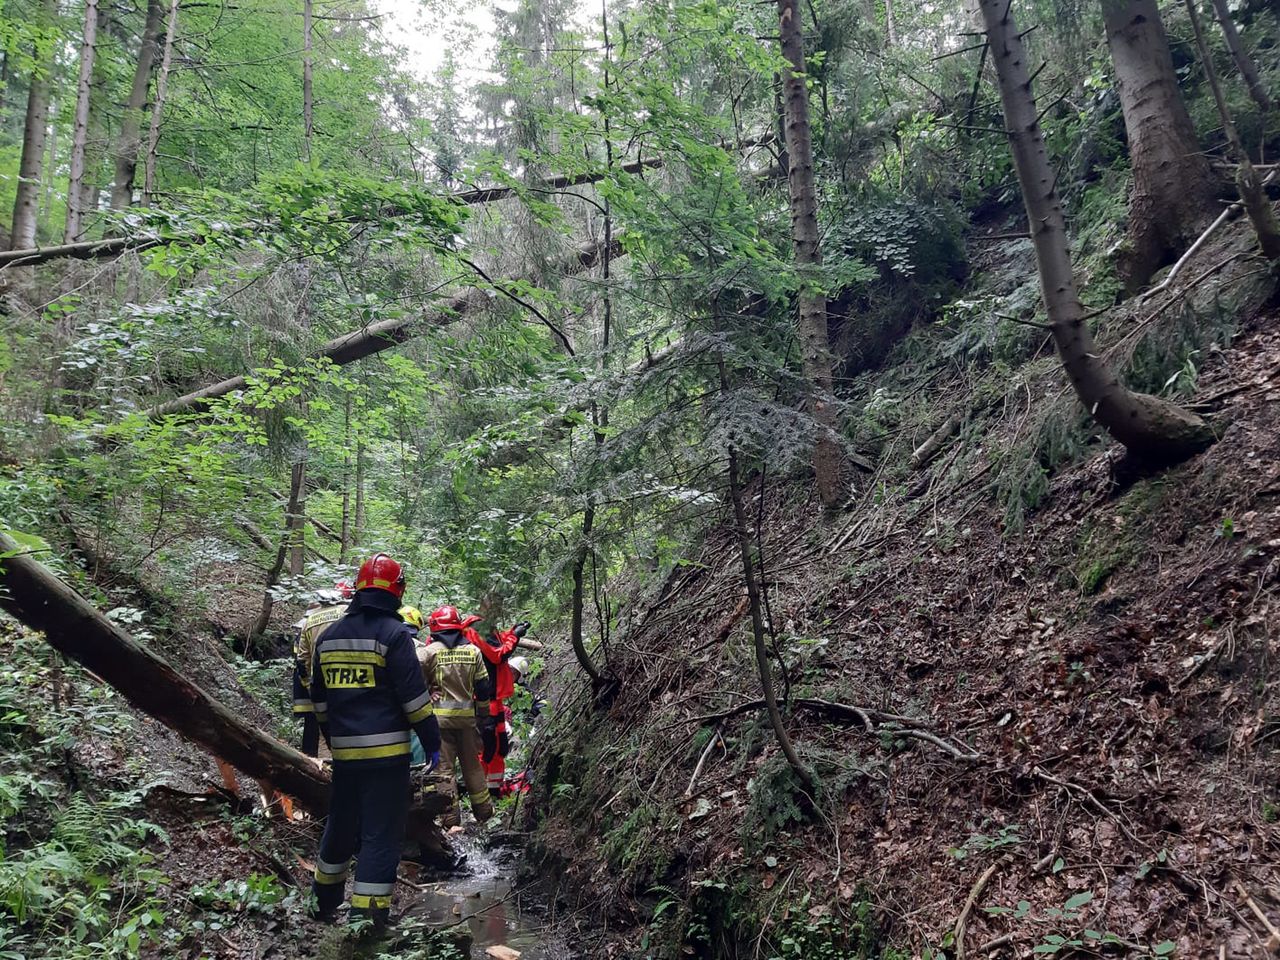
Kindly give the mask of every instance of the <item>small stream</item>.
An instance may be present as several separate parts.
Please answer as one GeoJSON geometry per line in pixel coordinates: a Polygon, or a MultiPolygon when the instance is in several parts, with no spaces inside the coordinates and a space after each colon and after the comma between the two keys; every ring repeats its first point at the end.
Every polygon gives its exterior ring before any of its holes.
{"type": "Polygon", "coordinates": [[[522,960],[570,960],[576,955],[558,935],[547,919],[549,911],[534,884],[521,885],[516,881],[520,858],[518,851],[509,847],[486,848],[481,838],[460,835],[449,839],[459,852],[466,855],[467,861],[457,874],[436,880],[424,874],[418,881],[428,888],[406,912],[405,917],[421,917],[442,925],[465,919],[473,937],[472,960],[487,960],[486,949],[491,946],[506,946],[519,951],[522,960]]]}

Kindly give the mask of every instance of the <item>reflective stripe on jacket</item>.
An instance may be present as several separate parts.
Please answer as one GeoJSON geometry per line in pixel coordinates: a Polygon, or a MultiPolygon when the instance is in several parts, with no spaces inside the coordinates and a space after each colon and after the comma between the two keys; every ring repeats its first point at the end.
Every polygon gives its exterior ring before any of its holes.
{"type": "Polygon", "coordinates": [[[431,692],[436,715],[442,728],[453,729],[473,725],[478,717],[488,716],[491,691],[489,679],[482,653],[468,638],[474,631],[449,630],[431,634],[432,642],[417,651],[424,678],[431,692]]]}
{"type": "Polygon", "coordinates": [[[429,753],[439,748],[439,733],[428,692],[417,663],[409,628],[399,619],[397,598],[385,590],[367,589],[358,592],[346,615],[329,626],[316,642],[312,665],[311,697],[316,715],[330,747],[335,764],[356,763],[368,764],[409,763],[411,727],[418,733],[429,753]]]}

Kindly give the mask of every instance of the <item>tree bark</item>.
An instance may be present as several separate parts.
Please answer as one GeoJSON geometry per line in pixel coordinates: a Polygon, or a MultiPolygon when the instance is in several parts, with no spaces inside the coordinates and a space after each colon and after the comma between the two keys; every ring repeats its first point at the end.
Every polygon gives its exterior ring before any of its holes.
{"type": "Polygon", "coordinates": [[[86,667],[120,692],[134,706],[253,777],[266,780],[298,800],[307,809],[321,816],[328,807],[329,779],[307,757],[256,730],[98,612],[87,601],[22,550],[12,539],[0,532],[0,553],[16,553],[0,562],[0,583],[7,589],[0,593],[0,606],[33,629],[42,631],[52,647],[86,667]]]}
{"type": "Polygon", "coordinates": [[[1212,0],[1215,16],[1222,30],[1229,51],[1245,81],[1251,95],[1265,113],[1272,109],[1274,103],[1263,84],[1256,64],[1245,50],[1225,0],[1212,0]]]}
{"type": "Polygon", "coordinates": [[[1100,358],[1076,291],[1063,211],[1040,128],[1024,48],[1006,0],[981,0],[981,11],[997,73],[1013,158],[1032,230],[1040,282],[1053,337],[1059,356],[1077,395],[1096,421],[1137,457],[1161,462],[1176,461],[1199,451],[1214,441],[1210,429],[1198,417],[1158,398],[1129,391],[1100,358]]]}
{"type": "Polygon", "coordinates": [[[1236,182],[1241,201],[1247,212],[1264,256],[1271,261],[1280,258],[1280,224],[1248,154],[1241,141],[1228,108],[1212,58],[1206,42],[1194,0],[1185,0],[1206,79],[1209,85],[1231,150],[1238,164],[1236,182]]]}
{"type": "Polygon", "coordinates": [[[798,297],[799,331],[802,347],[802,364],[809,391],[808,404],[817,429],[813,461],[819,498],[825,507],[833,508],[842,498],[842,459],[836,433],[836,409],[833,402],[833,377],[827,325],[827,303],[818,274],[823,263],[817,219],[817,203],[801,18],[794,0],[777,0],[782,53],[787,65],[782,72],[783,95],[786,117],[785,125],[794,258],[801,285],[798,297]]]}
{"type": "Polygon", "coordinates": [[[120,132],[116,142],[114,161],[115,171],[111,199],[111,209],[125,209],[132,203],[135,176],[140,145],[141,124],[152,72],[158,52],[158,39],[164,16],[164,9],[160,0],[148,0],[143,30],[130,93],[125,103],[120,132]]]}
{"type": "MultiPolygon", "coordinates": [[[[46,63],[33,65],[28,94],[21,154],[12,223],[10,249],[20,249],[34,246],[37,233],[41,171],[43,163],[55,57],[51,54],[46,63]]],[[[45,23],[51,23],[56,15],[56,0],[44,0],[40,11],[45,23]]]]}
{"type": "MultiPolygon", "coordinates": [[[[312,356],[325,358],[341,366],[394,347],[417,336],[428,328],[452,324],[471,310],[478,309],[491,302],[484,290],[474,288],[451,299],[443,308],[421,316],[396,318],[375,323],[332,339],[312,356]]],[[[213,400],[246,387],[249,375],[239,375],[158,405],[152,411],[152,417],[158,417],[203,408],[213,400]]],[[[565,267],[572,274],[580,273],[593,267],[603,253],[604,244],[597,244],[580,250],[565,267]]],[[[619,240],[613,239],[611,254],[616,255],[621,249],[619,240]]],[[[0,264],[4,255],[0,253],[0,264]]]]}
{"type": "Polygon", "coordinates": [[[1215,184],[1179,89],[1168,42],[1155,0],[1102,0],[1108,44],[1115,71],[1128,138],[1133,178],[1127,243],[1117,262],[1118,271],[1130,292],[1143,287],[1158,268],[1176,257],[1197,236],[1201,227],[1214,214],[1215,184]]]}
{"type": "Polygon", "coordinates": [[[64,238],[66,245],[78,241],[82,229],[85,175],[91,93],[98,27],[98,11],[97,0],[85,0],[85,9],[75,110],[66,219],[64,238]]]}
{"type": "Polygon", "coordinates": [[[172,61],[172,55],[178,20],[179,0],[171,0],[167,19],[164,49],[151,110],[148,137],[148,143],[144,167],[144,182],[142,200],[144,206],[150,205],[155,185],[155,171],[160,129],[172,61]]]}

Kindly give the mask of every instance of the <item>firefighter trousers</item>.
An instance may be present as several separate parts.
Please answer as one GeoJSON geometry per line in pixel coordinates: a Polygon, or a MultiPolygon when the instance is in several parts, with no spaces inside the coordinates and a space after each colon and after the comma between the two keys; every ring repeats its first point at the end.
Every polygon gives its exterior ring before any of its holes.
{"type": "Polygon", "coordinates": [[[317,856],[313,887],[317,900],[317,913],[324,918],[330,918],[344,900],[344,885],[353,855],[359,850],[351,899],[351,919],[366,917],[381,925],[386,921],[391,903],[410,802],[410,772],[406,757],[406,763],[367,769],[342,765],[334,767],[329,813],[317,856]]]}
{"type": "Polygon", "coordinates": [[[486,782],[486,775],[480,760],[481,743],[478,733],[473,724],[458,728],[441,728],[441,758],[439,767],[432,778],[435,789],[447,799],[449,805],[441,817],[441,824],[446,828],[459,825],[461,821],[456,779],[459,766],[474,816],[480,823],[488,820],[494,813],[486,782]]]}
{"type": "Polygon", "coordinates": [[[301,750],[306,756],[314,758],[318,756],[320,734],[318,722],[313,711],[301,714],[303,721],[303,729],[301,750]]]}

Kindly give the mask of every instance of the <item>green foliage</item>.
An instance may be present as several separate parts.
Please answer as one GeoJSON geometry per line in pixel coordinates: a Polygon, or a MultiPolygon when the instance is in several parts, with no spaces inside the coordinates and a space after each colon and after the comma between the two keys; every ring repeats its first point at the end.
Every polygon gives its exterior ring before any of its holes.
{"type": "Polygon", "coordinates": [[[98,803],[76,793],[56,812],[49,838],[35,846],[10,852],[0,864],[0,946],[14,951],[40,942],[41,948],[65,957],[136,957],[143,942],[161,940],[164,919],[158,892],[167,879],[149,867],[153,858],[143,845],[151,839],[167,842],[162,829],[134,815],[138,794],[115,794],[98,803]]]}
{"type": "Polygon", "coordinates": [[[747,851],[756,850],[776,837],[790,832],[807,821],[813,806],[804,799],[802,785],[794,770],[783,756],[775,755],[762,763],[749,783],[750,802],[740,828],[740,836],[747,851]]]}

